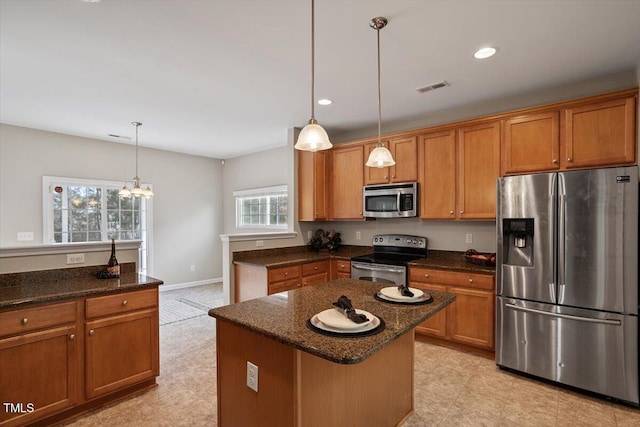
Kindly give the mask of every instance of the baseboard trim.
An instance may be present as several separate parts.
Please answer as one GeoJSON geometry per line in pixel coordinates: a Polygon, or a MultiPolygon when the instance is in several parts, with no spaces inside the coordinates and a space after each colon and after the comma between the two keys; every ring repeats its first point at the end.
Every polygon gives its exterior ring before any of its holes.
{"type": "Polygon", "coordinates": [[[180,289],[208,284],[217,283],[221,283],[223,279],[221,277],[217,278],[214,278],[197,281],[181,283],[168,285],[164,284],[159,286],[159,291],[161,292],[180,289]]]}

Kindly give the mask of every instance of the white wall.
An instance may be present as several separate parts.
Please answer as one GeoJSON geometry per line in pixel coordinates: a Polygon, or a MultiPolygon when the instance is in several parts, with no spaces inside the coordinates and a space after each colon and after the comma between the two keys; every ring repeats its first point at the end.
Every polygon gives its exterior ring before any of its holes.
{"type": "MultiPolygon", "coordinates": [[[[150,274],[163,280],[168,284],[194,282],[221,277],[221,243],[218,236],[222,231],[222,169],[219,160],[144,148],[139,149],[139,173],[144,180],[152,183],[155,195],[153,202],[153,269],[150,274]],[[196,266],[196,272],[189,271],[191,264],[196,266]]],[[[135,173],[135,151],[134,146],[0,124],[0,248],[43,243],[42,216],[42,176],[46,175],[119,181],[131,180],[135,173]],[[36,239],[32,242],[18,242],[16,233],[20,231],[32,231],[36,239]]]]}

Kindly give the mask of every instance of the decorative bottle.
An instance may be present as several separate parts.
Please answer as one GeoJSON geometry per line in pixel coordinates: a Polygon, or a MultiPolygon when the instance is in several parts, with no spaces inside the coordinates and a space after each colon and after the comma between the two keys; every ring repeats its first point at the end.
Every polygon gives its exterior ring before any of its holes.
{"type": "Polygon", "coordinates": [[[120,275],[120,266],[117,260],[115,253],[115,239],[112,239],[112,242],[111,255],[108,262],[107,267],[107,271],[110,276],[115,277],[119,277],[120,275]]]}

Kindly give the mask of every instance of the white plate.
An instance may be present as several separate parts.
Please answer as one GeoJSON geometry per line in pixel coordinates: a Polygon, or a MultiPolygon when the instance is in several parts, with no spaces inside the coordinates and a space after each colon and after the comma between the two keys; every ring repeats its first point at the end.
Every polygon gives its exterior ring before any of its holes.
{"type": "Polygon", "coordinates": [[[388,298],[395,300],[404,301],[410,301],[419,299],[423,296],[424,292],[422,290],[414,288],[408,288],[414,295],[413,297],[403,296],[397,286],[395,287],[389,287],[383,288],[378,292],[388,298]]]}
{"type": "Polygon", "coordinates": [[[332,308],[333,309],[328,309],[321,312],[316,315],[319,320],[325,325],[338,330],[347,330],[360,329],[369,324],[375,316],[363,310],[356,309],[356,313],[366,315],[369,320],[362,323],[356,323],[351,320],[345,315],[336,309],[332,308]]]}
{"type": "Polygon", "coordinates": [[[426,301],[431,299],[430,295],[425,293],[422,297],[416,299],[416,298],[407,299],[403,300],[398,299],[390,298],[379,292],[375,295],[384,301],[388,301],[393,303],[402,304],[408,304],[406,305],[422,303],[426,301]]]}
{"type": "MultiPolygon", "coordinates": [[[[350,333],[363,333],[372,330],[376,328],[380,325],[380,319],[373,315],[369,314],[368,316],[371,320],[362,324],[356,324],[361,328],[357,329],[344,329],[334,328],[327,325],[322,322],[318,319],[318,315],[314,315],[310,320],[312,325],[320,329],[330,332],[347,334],[350,333]]],[[[354,323],[350,319],[349,322],[354,323]]]]}

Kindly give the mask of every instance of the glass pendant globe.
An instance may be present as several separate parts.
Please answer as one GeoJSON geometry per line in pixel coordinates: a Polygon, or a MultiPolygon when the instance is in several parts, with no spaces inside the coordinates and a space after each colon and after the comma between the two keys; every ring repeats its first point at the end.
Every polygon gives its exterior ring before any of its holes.
{"type": "Polygon", "coordinates": [[[382,146],[378,146],[371,152],[365,166],[371,167],[375,167],[380,168],[387,167],[395,165],[395,162],[390,151],[386,147],[382,146]]]}
{"type": "Polygon", "coordinates": [[[325,130],[318,124],[314,121],[306,125],[299,134],[297,141],[294,147],[295,149],[307,151],[316,151],[330,149],[332,145],[325,130]]]}

